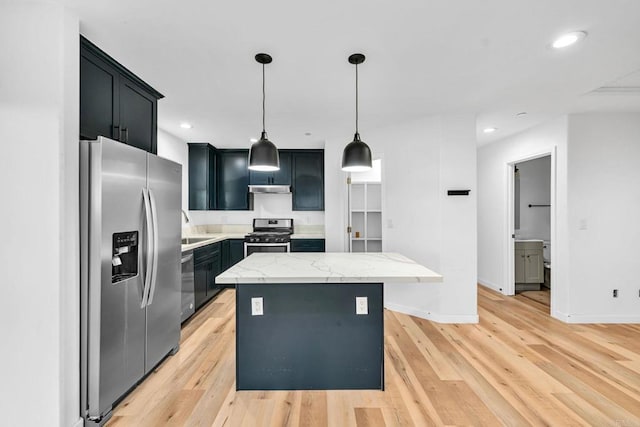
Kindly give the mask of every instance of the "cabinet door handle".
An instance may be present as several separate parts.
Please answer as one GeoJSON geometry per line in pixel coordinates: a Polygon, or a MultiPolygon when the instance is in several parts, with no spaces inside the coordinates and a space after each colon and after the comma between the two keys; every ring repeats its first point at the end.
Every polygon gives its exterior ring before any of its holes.
{"type": "Polygon", "coordinates": [[[121,137],[123,132],[124,134],[124,139],[120,138],[120,141],[126,143],[128,142],[128,128],[122,128],[121,131],[121,137]]]}
{"type": "Polygon", "coordinates": [[[111,138],[115,139],[119,141],[120,139],[120,127],[115,125],[113,126],[112,127],[112,134],[111,138]]]}

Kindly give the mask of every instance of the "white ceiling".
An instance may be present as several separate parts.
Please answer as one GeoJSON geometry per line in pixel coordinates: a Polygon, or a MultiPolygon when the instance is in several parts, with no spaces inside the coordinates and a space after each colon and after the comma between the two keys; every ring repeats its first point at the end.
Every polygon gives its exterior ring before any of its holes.
{"type": "Polygon", "coordinates": [[[350,53],[363,52],[368,58],[360,68],[360,132],[366,142],[368,129],[441,113],[477,113],[478,143],[494,141],[564,113],[587,111],[640,111],[640,0],[329,0],[313,2],[301,0],[172,1],[144,0],[59,0],[78,13],[83,34],[167,97],[159,102],[159,127],[188,141],[207,141],[219,147],[249,147],[249,138],[258,136],[261,129],[261,66],[253,60],[257,52],[268,52],[275,60],[267,68],[267,129],[270,139],[281,148],[321,146],[324,139],[338,137],[350,142],[354,129],[354,67],[346,61],[350,53]],[[559,51],[548,46],[557,35],[578,29],[589,34],[580,44],[559,51]],[[481,133],[482,128],[494,125],[499,130],[491,135],[481,133]],[[193,129],[185,130],[178,127],[183,120],[193,124],[193,129]],[[515,115],[522,111],[529,113],[522,118],[515,115]]]}

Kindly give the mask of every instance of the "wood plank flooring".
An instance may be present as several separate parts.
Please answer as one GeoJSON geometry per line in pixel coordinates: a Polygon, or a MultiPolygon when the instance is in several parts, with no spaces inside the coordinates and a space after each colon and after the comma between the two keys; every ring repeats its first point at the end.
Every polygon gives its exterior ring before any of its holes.
{"type": "Polygon", "coordinates": [[[317,391],[235,392],[235,293],[227,289],[183,327],[180,352],[168,359],[117,407],[108,426],[214,426],[218,427],[255,426],[430,426],[451,425],[564,426],[583,425],[627,427],[640,425],[640,325],[567,325],[552,318],[542,308],[539,299],[524,296],[506,297],[479,286],[478,295],[480,322],[476,324],[438,324],[385,309],[385,391],[317,391]]]}

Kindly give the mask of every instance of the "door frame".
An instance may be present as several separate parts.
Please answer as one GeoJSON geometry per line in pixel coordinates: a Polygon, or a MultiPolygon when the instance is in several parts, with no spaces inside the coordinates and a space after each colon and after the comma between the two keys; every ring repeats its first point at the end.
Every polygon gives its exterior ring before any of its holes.
{"type": "MultiPolygon", "coordinates": [[[[526,155],[521,155],[506,162],[504,170],[506,175],[506,190],[505,198],[506,202],[505,211],[506,216],[503,245],[505,249],[504,281],[503,294],[511,296],[515,295],[515,227],[514,210],[515,196],[514,169],[516,164],[522,162],[547,156],[551,156],[550,173],[550,241],[553,247],[556,241],[556,220],[557,184],[556,173],[557,147],[553,147],[533,152],[526,155]]],[[[551,314],[554,310],[555,304],[555,291],[558,287],[552,285],[551,290],[551,314]]],[[[551,266],[556,265],[556,258],[557,248],[551,251],[551,266]]],[[[551,268],[551,284],[555,283],[556,269],[551,268]]]]}

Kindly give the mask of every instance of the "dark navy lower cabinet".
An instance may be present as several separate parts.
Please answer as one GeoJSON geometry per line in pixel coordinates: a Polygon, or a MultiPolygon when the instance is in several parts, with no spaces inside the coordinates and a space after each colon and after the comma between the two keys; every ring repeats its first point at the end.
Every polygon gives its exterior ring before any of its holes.
{"type": "Polygon", "coordinates": [[[194,249],[194,277],[195,299],[196,311],[222,289],[215,282],[215,277],[223,271],[222,260],[222,244],[218,242],[199,248],[194,249]]]}
{"type": "MultiPolygon", "coordinates": [[[[221,242],[222,252],[222,272],[230,268],[244,258],[244,239],[228,239],[221,242]]],[[[231,288],[236,287],[233,285],[219,285],[223,288],[231,288]]]]}
{"type": "Polygon", "coordinates": [[[383,283],[327,283],[311,284],[236,284],[236,382],[238,390],[283,390],[384,389],[383,339],[383,283]],[[356,314],[356,297],[368,297],[368,314],[356,314]],[[263,315],[252,315],[252,298],[263,298],[263,315]]]}
{"type": "Polygon", "coordinates": [[[244,258],[244,239],[230,239],[230,250],[229,267],[231,267],[240,261],[244,258]]]}
{"type": "Polygon", "coordinates": [[[291,239],[291,245],[290,243],[291,252],[325,252],[325,239],[291,239]]]}

